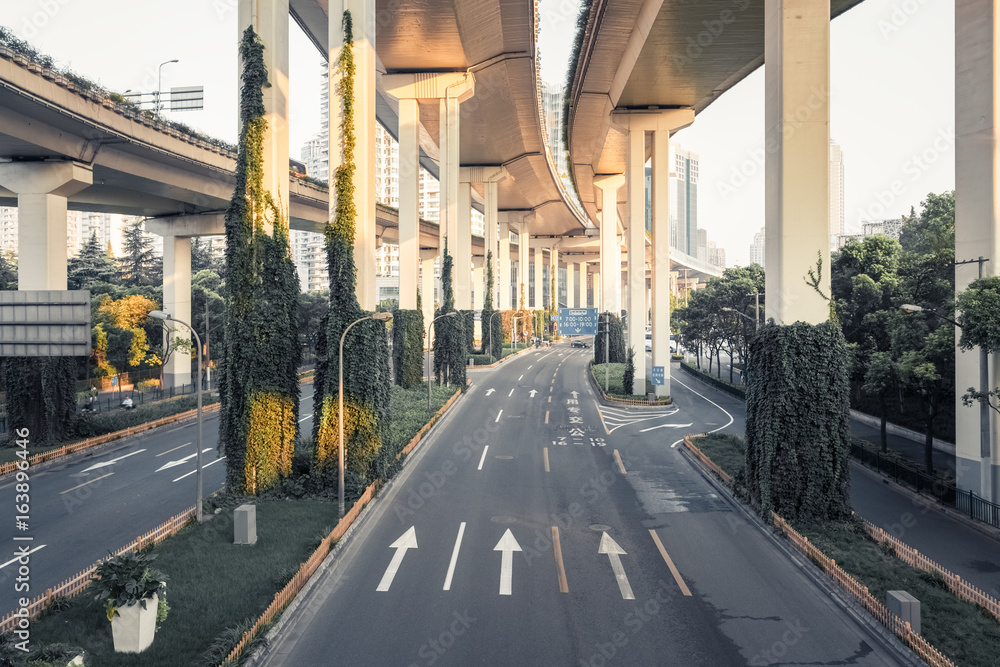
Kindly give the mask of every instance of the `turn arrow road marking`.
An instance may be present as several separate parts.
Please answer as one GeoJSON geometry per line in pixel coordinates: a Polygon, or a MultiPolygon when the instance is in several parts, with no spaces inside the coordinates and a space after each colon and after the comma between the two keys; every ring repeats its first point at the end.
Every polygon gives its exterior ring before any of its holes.
{"type": "Polygon", "coordinates": [[[494,388],[489,388],[485,393],[486,396],[489,396],[496,391],[495,390],[494,388]]]}
{"type": "Polygon", "coordinates": [[[605,532],[603,532],[598,552],[600,554],[607,554],[609,559],[623,599],[632,600],[634,596],[620,560],[620,555],[626,555],[626,552],[605,532]]]}
{"type": "MultiPolygon", "coordinates": [[[[159,468],[154,472],[159,472],[170,468],[182,465],[197,456],[197,451],[179,460],[170,461],[159,468]]],[[[206,448],[202,450],[202,453],[208,452],[212,450],[212,448],[206,448]]]]}
{"type": "Polygon", "coordinates": [[[417,544],[415,533],[415,527],[411,526],[401,537],[391,544],[389,548],[396,550],[376,590],[379,592],[384,592],[388,591],[403,559],[407,550],[412,548],[416,550],[417,544]]]}
{"type": "Polygon", "coordinates": [[[502,552],[499,595],[511,595],[512,587],[512,554],[516,551],[521,553],[522,549],[519,545],[508,528],[493,550],[502,552]]]}
{"type": "Polygon", "coordinates": [[[113,465],[113,464],[129,457],[146,451],[146,449],[141,449],[111,460],[95,464],[80,472],[85,473],[94,470],[113,465]]]}

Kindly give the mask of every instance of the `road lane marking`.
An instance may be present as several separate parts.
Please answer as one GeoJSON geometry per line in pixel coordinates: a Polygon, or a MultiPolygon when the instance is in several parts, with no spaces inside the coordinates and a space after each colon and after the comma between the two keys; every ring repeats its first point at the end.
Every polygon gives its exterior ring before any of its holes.
{"type": "Polygon", "coordinates": [[[598,552],[600,554],[607,554],[609,558],[611,565],[623,599],[629,600],[633,600],[634,596],[623,567],[620,560],[620,555],[628,555],[606,532],[603,532],[598,552]]]}
{"type": "MultiPolygon", "coordinates": [[[[729,417],[729,421],[724,425],[708,431],[709,434],[719,431],[729,426],[734,422],[734,418],[730,413],[713,401],[693,389],[689,386],[675,379],[674,381],[719,409],[729,417]]],[[[676,447],[684,439],[681,439],[671,445],[672,448],[676,447]]]]}
{"type": "Polygon", "coordinates": [[[559,587],[560,593],[568,593],[569,591],[562,554],[558,526],[552,526],[552,532],[554,548],[554,552],[558,573],[559,587]]]}
{"type": "MultiPolygon", "coordinates": [[[[174,483],[183,479],[197,472],[197,468],[173,480],[174,483]]],[[[206,464],[202,465],[203,470],[213,464],[225,460],[225,459],[220,457],[206,464]]]]}
{"type": "Polygon", "coordinates": [[[531,370],[530,369],[533,365],[534,364],[530,365],[529,365],[527,369],[527,370],[531,370]]]}
{"type": "MultiPolygon", "coordinates": [[[[181,465],[194,458],[198,455],[197,451],[183,458],[178,460],[170,461],[159,468],[154,472],[159,472],[167,469],[181,465]]],[[[211,448],[203,448],[202,453],[211,451],[211,448]]]]}
{"type": "Polygon", "coordinates": [[[486,456],[489,447],[487,444],[484,448],[477,470],[482,470],[486,456]]]}
{"type": "Polygon", "coordinates": [[[512,595],[512,566],[513,562],[512,555],[514,551],[521,552],[522,550],[508,527],[493,551],[502,551],[502,556],[500,578],[500,584],[499,595],[512,595]]]}
{"type": "Polygon", "coordinates": [[[93,470],[112,465],[120,461],[132,456],[146,451],[146,449],[140,449],[125,455],[106,461],[95,464],[80,472],[85,473],[93,470]]]}
{"type": "Polygon", "coordinates": [[[165,455],[175,451],[186,446],[192,445],[192,441],[184,444],[156,455],[154,456],[157,457],[163,456],[165,455]]]}
{"type": "Polygon", "coordinates": [[[650,431],[662,428],[684,428],[692,426],[691,422],[688,424],[665,424],[639,430],[643,433],[650,431]]]}
{"type": "Polygon", "coordinates": [[[312,415],[307,415],[307,416],[302,418],[298,420],[298,423],[300,423],[307,420],[312,418],[314,416],[312,415]]]}
{"type": "Polygon", "coordinates": [[[48,545],[41,545],[34,548],[23,554],[0,565],[0,569],[17,562],[21,558],[28,555],[33,554],[48,545]]]}
{"type": "Polygon", "coordinates": [[[545,422],[543,423],[548,424],[549,422],[549,412],[547,409],[545,416],[545,422]]]}
{"type": "Polygon", "coordinates": [[[508,395],[508,397],[512,396],[513,392],[514,394],[514,390],[513,387],[508,395]]]}
{"type": "Polygon", "coordinates": [[[524,375],[523,374],[518,378],[518,382],[519,382],[523,379],[524,375]]]}
{"type": "Polygon", "coordinates": [[[110,476],[114,474],[113,472],[109,472],[109,473],[97,478],[88,481],[73,487],[64,491],[60,492],[60,495],[73,491],[87,485],[98,481],[110,476]]]}
{"type": "Polygon", "coordinates": [[[660,539],[654,529],[650,529],[649,531],[660,553],[671,572],[683,595],[688,596],[692,595],[688,587],[682,578],[678,570],[670,557],[666,551],[660,539]]]}
{"type": "Polygon", "coordinates": [[[605,431],[606,435],[610,435],[610,431],[609,431],[602,412],[600,407],[596,399],[594,401],[595,407],[598,412],[603,426],[605,431]]]}
{"type": "Polygon", "coordinates": [[[450,590],[463,536],[466,526],[466,522],[461,522],[449,565],[447,572],[445,581],[442,589],[446,591],[450,590]]]}
{"type": "Polygon", "coordinates": [[[615,460],[622,474],[625,475],[627,474],[618,450],[614,448],[613,455],[615,460]]]}
{"type": "Polygon", "coordinates": [[[495,420],[495,423],[498,423],[503,411],[501,408],[495,420]]]}
{"type": "Polygon", "coordinates": [[[551,402],[552,397],[550,395],[548,398],[548,403],[552,403],[551,402]]]}
{"type": "Polygon", "coordinates": [[[546,446],[543,450],[544,468],[545,472],[550,472],[550,467],[548,449],[546,446]]]}
{"type": "Polygon", "coordinates": [[[415,533],[415,527],[411,526],[403,535],[390,545],[390,548],[396,550],[379,584],[376,589],[377,592],[387,592],[389,589],[403,559],[408,549],[417,549],[417,544],[415,533]]]}

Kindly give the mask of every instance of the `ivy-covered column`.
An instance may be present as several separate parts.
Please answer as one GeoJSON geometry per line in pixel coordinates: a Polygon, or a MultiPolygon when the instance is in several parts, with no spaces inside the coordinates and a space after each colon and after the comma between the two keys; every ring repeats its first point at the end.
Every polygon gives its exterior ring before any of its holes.
{"type": "Polygon", "coordinates": [[[223,370],[220,383],[221,400],[219,446],[227,461],[226,487],[233,492],[255,494],[272,486],[289,473],[297,429],[299,390],[297,371],[301,355],[297,329],[298,278],[289,253],[287,206],[264,186],[267,122],[262,92],[268,85],[268,72],[264,64],[264,48],[253,27],[247,27],[241,40],[242,88],[240,104],[240,139],[236,170],[236,186],[225,216],[227,288],[223,370]]]}

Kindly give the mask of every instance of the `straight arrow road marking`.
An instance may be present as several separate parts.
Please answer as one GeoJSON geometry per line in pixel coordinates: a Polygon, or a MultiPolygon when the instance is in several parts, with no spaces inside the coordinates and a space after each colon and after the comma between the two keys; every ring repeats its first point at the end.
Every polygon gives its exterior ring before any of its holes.
{"type": "MultiPolygon", "coordinates": [[[[195,469],[173,480],[174,484],[175,483],[187,477],[196,473],[198,469],[195,469]]],[[[225,460],[224,458],[218,458],[202,466],[203,470],[211,465],[219,462],[225,460]]]]}
{"type": "Polygon", "coordinates": [[[521,552],[522,550],[508,527],[493,551],[502,551],[502,556],[500,578],[500,584],[499,595],[511,595],[512,587],[512,555],[514,551],[521,552]]]}
{"type": "Polygon", "coordinates": [[[466,526],[466,522],[461,522],[449,565],[447,572],[445,581],[442,589],[446,591],[450,590],[461,544],[466,526]]]}
{"type": "Polygon", "coordinates": [[[634,596],[620,560],[620,555],[626,555],[626,552],[605,532],[603,532],[598,552],[600,554],[607,554],[608,556],[623,599],[633,600],[634,596]]]}
{"type": "Polygon", "coordinates": [[[407,550],[412,548],[416,550],[417,544],[415,533],[415,527],[411,526],[401,537],[391,544],[389,548],[396,550],[376,590],[378,592],[384,592],[388,591],[403,559],[407,550]]]}
{"type": "Polygon", "coordinates": [[[570,392],[570,394],[574,399],[578,398],[578,394],[579,395],[577,391],[574,391],[570,392]]]}
{"type": "Polygon", "coordinates": [[[534,389],[532,389],[529,393],[529,397],[533,399],[538,392],[534,389]]]}
{"type": "MultiPolygon", "coordinates": [[[[191,459],[196,457],[198,453],[196,452],[178,460],[170,461],[159,468],[154,472],[159,472],[170,468],[182,465],[191,459]]],[[[212,448],[203,448],[202,453],[208,452],[212,450],[212,448]]]]}
{"type": "Polygon", "coordinates": [[[112,465],[131,456],[147,451],[145,449],[141,449],[111,460],[97,463],[82,471],[84,473],[112,465]]]}
{"type": "Polygon", "coordinates": [[[477,470],[482,470],[486,456],[489,447],[487,444],[484,448],[477,470]]]}
{"type": "Polygon", "coordinates": [[[192,444],[192,442],[188,442],[179,446],[161,453],[155,455],[155,457],[160,457],[182,448],[188,446],[192,444]]]}
{"type": "Polygon", "coordinates": [[[0,570],[16,562],[25,555],[29,555],[34,553],[48,545],[41,545],[28,551],[27,553],[10,560],[0,565],[0,570]]]}
{"type": "Polygon", "coordinates": [[[684,428],[692,426],[690,422],[689,424],[665,424],[652,427],[645,429],[641,429],[640,432],[646,432],[662,428],[684,428]]]}
{"type": "Polygon", "coordinates": [[[485,393],[486,396],[489,396],[496,391],[495,390],[494,388],[489,388],[485,393]]]}
{"type": "Polygon", "coordinates": [[[654,529],[650,529],[649,531],[662,557],[666,563],[681,591],[684,596],[692,596],[691,592],[681,576],[678,570],[670,557],[666,551],[660,539],[654,529]]]}

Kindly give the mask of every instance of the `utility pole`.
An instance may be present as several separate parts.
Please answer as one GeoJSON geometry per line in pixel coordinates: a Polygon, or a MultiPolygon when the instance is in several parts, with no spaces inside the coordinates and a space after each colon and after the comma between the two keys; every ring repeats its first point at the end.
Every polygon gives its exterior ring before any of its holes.
{"type": "Polygon", "coordinates": [[[209,309],[208,300],[206,298],[205,309],[205,329],[206,333],[205,348],[205,362],[207,381],[209,392],[211,389],[211,380],[210,355],[209,351],[210,343],[209,309]]]}

